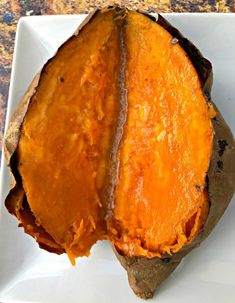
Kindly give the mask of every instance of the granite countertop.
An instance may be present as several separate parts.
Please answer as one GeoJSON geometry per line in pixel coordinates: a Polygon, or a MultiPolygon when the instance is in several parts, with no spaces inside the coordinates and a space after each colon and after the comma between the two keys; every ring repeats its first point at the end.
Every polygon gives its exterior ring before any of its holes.
{"type": "MultiPolygon", "coordinates": [[[[44,0],[1,0],[0,3],[0,156],[2,149],[2,142],[7,104],[8,92],[11,70],[12,58],[14,46],[14,42],[16,27],[18,20],[21,16],[33,15],[56,14],[70,14],[87,13],[91,11],[95,8],[99,8],[103,6],[113,4],[113,1],[101,0],[94,1],[86,0],[72,0],[68,1],[44,0]]],[[[149,12],[231,12],[235,12],[235,0],[151,0],[133,0],[127,1],[123,0],[121,1],[115,1],[115,3],[120,3],[132,8],[137,8],[145,10],[149,12]]]]}

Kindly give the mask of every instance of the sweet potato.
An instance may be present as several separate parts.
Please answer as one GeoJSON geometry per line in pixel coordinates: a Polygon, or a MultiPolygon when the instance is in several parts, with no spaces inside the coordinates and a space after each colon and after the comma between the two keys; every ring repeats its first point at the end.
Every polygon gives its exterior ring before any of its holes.
{"type": "Polygon", "coordinates": [[[74,265],[76,257],[88,255],[91,247],[97,240],[108,239],[111,243],[118,259],[127,271],[130,284],[135,293],[142,298],[152,297],[155,290],[170,274],[180,262],[182,258],[201,242],[211,231],[222,215],[233,195],[235,184],[235,160],[234,139],[229,128],[211,99],[212,69],[210,62],[201,56],[199,51],[161,16],[156,20],[151,16],[116,6],[100,10],[90,15],[72,37],[61,46],[55,56],[47,62],[40,73],[36,76],[21,102],[8,128],[5,140],[5,152],[12,178],[12,186],[5,203],[9,212],[15,215],[27,233],[34,237],[42,248],[55,253],[66,252],[74,265]]]}

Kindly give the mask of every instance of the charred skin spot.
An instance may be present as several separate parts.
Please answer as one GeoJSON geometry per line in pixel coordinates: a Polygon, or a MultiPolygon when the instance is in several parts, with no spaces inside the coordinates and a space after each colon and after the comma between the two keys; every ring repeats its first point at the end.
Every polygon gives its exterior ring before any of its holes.
{"type": "Polygon", "coordinates": [[[161,261],[166,264],[170,262],[171,259],[168,257],[164,257],[166,258],[162,258],[161,261]]]}
{"type": "Polygon", "coordinates": [[[220,173],[223,168],[223,162],[220,160],[218,161],[217,162],[218,171],[219,171],[220,173]]]}
{"type": "Polygon", "coordinates": [[[228,144],[226,140],[218,140],[218,143],[219,149],[218,153],[220,157],[222,156],[226,148],[227,145],[228,147],[228,144]]]}

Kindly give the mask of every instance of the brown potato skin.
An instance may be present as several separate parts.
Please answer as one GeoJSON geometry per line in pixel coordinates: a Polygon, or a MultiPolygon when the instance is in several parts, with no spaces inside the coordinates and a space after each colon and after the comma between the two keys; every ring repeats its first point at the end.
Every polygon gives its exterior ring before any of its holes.
{"type": "MultiPolygon", "coordinates": [[[[203,228],[193,242],[183,247],[179,252],[172,255],[167,255],[162,258],[129,257],[123,256],[113,247],[113,249],[118,259],[127,272],[130,285],[134,292],[140,297],[145,299],[151,298],[159,285],[173,272],[184,256],[188,254],[192,249],[198,246],[210,233],[215,226],[227,207],[233,195],[235,186],[235,144],[233,136],[228,126],[215,106],[217,113],[216,117],[212,121],[214,132],[213,148],[211,158],[209,170],[207,176],[207,187],[209,196],[210,210],[207,220],[203,228]],[[221,148],[221,142],[227,142],[225,148],[221,148]],[[222,160],[222,170],[220,164],[222,160]]],[[[45,68],[48,63],[46,63],[41,72],[37,74],[22,99],[9,125],[5,138],[4,147],[6,160],[10,169],[11,181],[11,189],[6,199],[6,206],[10,213],[17,216],[17,208],[22,205],[25,194],[22,187],[21,177],[19,175],[16,166],[15,152],[17,148],[20,136],[21,127],[26,113],[32,97],[36,91],[45,68]]],[[[179,31],[173,27],[159,14],[157,22],[153,16],[144,14],[155,21],[167,30],[172,36],[177,38],[180,44],[185,50],[195,67],[201,80],[202,87],[207,100],[212,103],[210,95],[212,80],[212,68],[211,63],[202,56],[199,51],[190,41],[183,37],[179,31]]],[[[62,248],[54,242],[54,247],[49,246],[40,241],[40,237],[35,237],[35,231],[24,226],[25,232],[36,238],[40,247],[49,251],[59,254],[65,252],[62,248]]],[[[97,12],[94,12],[85,19],[74,35],[78,35],[82,28],[97,12]]]]}
{"type": "MultiPolygon", "coordinates": [[[[199,246],[202,241],[209,235],[223,214],[233,196],[235,187],[235,145],[234,138],[229,127],[226,123],[219,111],[213,103],[210,96],[212,83],[212,66],[210,62],[204,58],[199,51],[190,41],[183,37],[181,33],[167,22],[160,14],[156,22],[166,29],[172,36],[177,38],[180,44],[186,52],[194,65],[201,80],[201,83],[206,99],[212,103],[217,113],[216,117],[212,119],[214,134],[212,153],[211,157],[209,170],[207,176],[207,187],[209,198],[210,208],[208,217],[203,228],[194,240],[190,244],[186,245],[178,252],[174,254],[164,256],[164,258],[156,258],[148,259],[144,257],[131,257],[123,256],[113,247],[115,253],[122,266],[127,270],[128,278],[131,287],[137,296],[146,299],[153,297],[155,291],[166,278],[173,272],[184,256],[188,254],[193,249],[199,246]],[[227,144],[224,150],[222,142],[226,142],[227,144]],[[222,161],[222,170],[221,168],[220,161],[222,161]]],[[[153,20],[153,17],[146,15],[153,20]]]]}

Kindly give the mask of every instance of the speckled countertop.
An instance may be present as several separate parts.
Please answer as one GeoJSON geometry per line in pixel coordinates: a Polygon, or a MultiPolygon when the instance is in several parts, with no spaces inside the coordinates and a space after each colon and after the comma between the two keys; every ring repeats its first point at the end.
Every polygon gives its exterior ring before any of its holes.
{"type": "MultiPolygon", "coordinates": [[[[94,1],[86,0],[32,0],[0,0],[0,154],[1,156],[3,134],[7,104],[8,92],[11,70],[12,58],[14,46],[15,31],[18,20],[21,16],[30,15],[57,14],[70,14],[87,13],[91,11],[95,8],[99,8],[103,6],[113,4],[113,1],[103,0],[94,1]]],[[[146,10],[149,12],[235,12],[235,0],[223,0],[218,1],[214,0],[135,0],[127,1],[123,0],[121,1],[115,1],[115,3],[124,4],[132,8],[137,8],[146,10]]]]}

